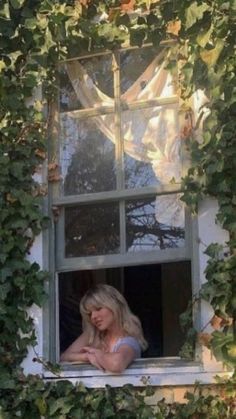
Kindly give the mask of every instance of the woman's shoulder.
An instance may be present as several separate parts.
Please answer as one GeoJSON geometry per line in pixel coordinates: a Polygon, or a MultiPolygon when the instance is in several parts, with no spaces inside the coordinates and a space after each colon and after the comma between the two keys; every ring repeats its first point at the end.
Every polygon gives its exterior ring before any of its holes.
{"type": "Polygon", "coordinates": [[[126,336],[119,338],[115,344],[112,350],[112,352],[117,352],[120,347],[124,345],[128,345],[129,346],[135,351],[136,355],[137,358],[141,356],[141,347],[138,340],[135,337],[131,336],[126,336]]]}
{"type": "Polygon", "coordinates": [[[125,342],[130,343],[130,342],[134,343],[134,342],[138,344],[139,346],[139,343],[137,339],[138,338],[136,338],[132,336],[126,335],[128,336],[124,336],[118,339],[117,342],[123,342],[121,343],[125,342]]]}

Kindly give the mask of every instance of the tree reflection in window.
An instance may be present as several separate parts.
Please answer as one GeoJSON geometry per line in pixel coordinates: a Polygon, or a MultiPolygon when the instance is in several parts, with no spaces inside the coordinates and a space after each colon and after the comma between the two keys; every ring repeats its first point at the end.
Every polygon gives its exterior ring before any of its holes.
{"type": "Polygon", "coordinates": [[[147,199],[131,200],[126,202],[126,245],[128,252],[143,251],[149,251],[157,249],[162,249],[180,247],[184,245],[184,229],[160,223],[156,217],[155,208],[158,202],[158,198],[153,197],[147,199]]]}
{"type": "MultiPolygon", "coordinates": [[[[103,204],[99,203],[82,205],[65,209],[65,219],[66,257],[75,257],[119,253],[120,249],[119,216],[119,202],[103,204]]],[[[169,224],[160,223],[156,217],[155,209],[158,204],[158,197],[153,197],[126,201],[125,205],[126,213],[126,251],[131,252],[180,247],[184,246],[184,228],[176,227],[169,224]]],[[[78,150],[74,155],[68,170],[65,182],[67,193],[71,191],[83,193],[87,193],[102,190],[108,190],[115,185],[116,175],[113,169],[114,163],[114,157],[113,152],[106,152],[106,157],[104,161],[103,147],[94,147],[94,139],[87,137],[85,141],[81,142],[78,150]]],[[[144,162],[138,162],[135,174],[139,180],[139,187],[146,186],[146,175],[151,172],[149,165],[144,162]]],[[[97,146],[100,141],[98,136],[96,142],[97,146]]],[[[130,176],[134,175],[131,171],[130,176]]]]}
{"type": "Polygon", "coordinates": [[[65,208],[65,219],[66,257],[73,257],[99,255],[119,253],[120,249],[119,226],[119,203],[105,203],[107,204],[84,205],[73,207],[65,208]]]}

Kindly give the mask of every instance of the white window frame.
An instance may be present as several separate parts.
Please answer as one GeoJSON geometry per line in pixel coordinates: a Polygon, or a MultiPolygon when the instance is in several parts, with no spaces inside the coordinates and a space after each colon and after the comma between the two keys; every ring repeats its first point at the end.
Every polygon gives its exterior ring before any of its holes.
{"type": "MultiPolygon", "coordinates": [[[[206,384],[213,381],[216,371],[220,373],[219,366],[213,363],[209,372],[206,368],[202,349],[197,347],[195,361],[187,362],[178,357],[142,359],[134,361],[130,367],[122,374],[102,373],[91,366],[84,365],[80,366],[64,366],[60,376],[64,378],[69,378],[72,382],[81,381],[88,387],[103,387],[107,384],[114,386],[119,386],[129,383],[139,386],[148,384],[153,385],[175,385],[192,384],[197,380],[206,384]]],[[[43,313],[44,332],[44,357],[52,362],[58,362],[59,358],[58,350],[59,341],[58,323],[55,332],[55,324],[58,317],[58,273],[82,269],[96,269],[102,260],[102,268],[125,266],[138,264],[139,254],[98,256],[65,259],[63,255],[61,246],[55,253],[55,240],[63,241],[63,216],[59,218],[57,228],[53,222],[49,234],[46,238],[48,243],[49,259],[46,264],[54,275],[49,287],[50,300],[43,313]]],[[[200,272],[199,257],[201,250],[199,246],[199,230],[197,218],[190,220],[190,216],[186,210],[186,217],[188,228],[184,229],[186,233],[186,249],[169,249],[147,253],[141,263],[160,263],[184,260],[191,260],[192,266],[192,291],[193,295],[197,293],[201,284],[200,277],[205,276],[200,272]]],[[[63,197],[59,196],[58,184],[51,184],[49,187],[50,191],[48,202],[50,212],[54,208],[61,210],[67,205],[82,203],[106,202],[133,197],[142,197],[179,191],[179,187],[175,185],[165,188],[146,188],[140,195],[136,190],[116,191],[106,192],[99,194],[63,197]]],[[[58,120],[57,105],[52,111],[55,124],[53,128],[50,156],[54,158],[57,151],[58,120]]],[[[193,322],[195,326],[202,325],[203,311],[199,309],[194,312],[193,322]]],[[[54,374],[45,369],[42,374],[48,379],[55,378],[54,374]]],[[[88,110],[88,114],[97,112],[93,110],[88,110]]],[[[158,99],[158,104],[165,104],[158,99]]],[[[204,358],[209,360],[209,354],[204,358]]]]}

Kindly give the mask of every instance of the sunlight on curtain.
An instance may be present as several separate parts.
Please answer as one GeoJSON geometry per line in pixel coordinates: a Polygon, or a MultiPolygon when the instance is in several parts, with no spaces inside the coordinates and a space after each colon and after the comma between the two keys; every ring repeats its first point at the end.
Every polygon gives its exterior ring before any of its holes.
{"type": "MultiPolygon", "coordinates": [[[[181,141],[179,121],[179,103],[173,103],[152,108],[148,108],[134,111],[126,110],[121,112],[121,132],[124,143],[124,153],[137,161],[141,161],[150,163],[158,183],[162,185],[169,184],[173,178],[175,182],[180,182],[182,170],[181,141]]],[[[143,101],[159,97],[167,97],[175,95],[175,86],[171,73],[166,70],[165,50],[151,62],[151,63],[141,75],[125,93],[121,95],[121,103],[130,103],[134,101],[143,101]]],[[[114,100],[104,93],[96,86],[78,60],[67,63],[66,68],[68,75],[78,99],[85,108],[92,108],[108,106],[114,108],[114,100]]],[[[156,218],[158,222],[176,227],[184,228],[184,207],[180,199],[180,194],[160,195],[156,201],[156,218]]],[[[78,131],[79,121],[76,115],[77,111],[70,111],[61,114],[61,130],[64,137],[74,138],[66,147],[64,143],[63,155],[67,162],[62,170],[65,177],[70,157],[76,148],[75,132],[78,131]]],[[[111,113],[93,118],[97,127],[111,142],[115,144],[115,128],[114,117],[111,113]]]]}

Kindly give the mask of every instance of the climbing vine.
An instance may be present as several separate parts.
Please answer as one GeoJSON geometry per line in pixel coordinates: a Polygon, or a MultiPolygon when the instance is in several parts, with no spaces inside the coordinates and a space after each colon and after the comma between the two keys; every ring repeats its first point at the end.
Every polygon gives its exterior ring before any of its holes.
{"type": "MultiPolygon", "coordinates": [[[[37,344],[33,321],[27,310],[34,304],[41,306],[45,300],[44,284],[48,279],[48,274],[41,271],[38,264],[29,262],[27,256],[36,237],[49,221],[43,214],[43,198],[47,193],[47,186],[37,181],[37,176],[42,170],[47,154],[47,129],[50,122],[45,117],[46,98],[51,98],[55,89],[55,67],[58,61],[88,51],[112,49],[122,45],[141,46],[144,42],[159,45],[161,41],[173,40],[172,48],[181,63],[181,97],[186,104],[192,93],[200,88],[205,92],[209,111],[206,118],[199,118],[185,136],[191,153],[192,165],[182,183],[185,203],[195,212],[201,198],[208,195],[217,199],[219,206],[216,222],[230,233],[226,249],[213,242],[206,250],[209,259],[206,271],[206,281],[198,297],[210,302],[215,314],[210,321],[214,333],[200,334],[199,338],[212,349],[217,359],[232,367],[236,364],[236,205],[236,157],[235,134],[236,130],[235,51],[234,1],[186,0],[179,1],[169,0],[67,0],[0,0],[0,91],[1,95],[0,112],[0,160],[1,170],[0,193],[0,283],[0,391],[3,397],[2,412],[7,412],[13,399],[16,406],[16,391],[21,398],[19,413],[11,417],[27,417],[27,407],[32,401],[35,417],[83,417],[79,410],[55,416],[60,406],[49,408],[43,400],[43,394],[59,400],[73,398],[69,384],[44,387],[38,376],[30,377],[26,382],[19,366],[26,355],[28,346],[37,344]],[[203,123],[203,136],[200,142],[196,140],[196,131],[203,123]],[[37,97],[37,88],[44,86],[45,98],[37,97]],[[35,391],[34,396],[30,396],[29,389],[33,384],[35,391]],[[6,390],[13,393],[6,399],[6,390]]],[[[98,392],[93,400],[94,406],[105,396],[98,392]]],[[[191,331],[190,336],[192,343],[197,333],[191,331]]],[[[136,417],[152,417],[148,412],[136,417]]],[[[203,417],[193,410],[192,417],[203,417]]],[[[124,407],[124,415],[119,417],[130,417],[124,407]]],[[[176,412],[176,417],[190,417],[176,412]]],[[[145,409],[140,398],[140,409],[145,409]]],[[[166,417],[162,411],[158,417],[166,417]]]]}

